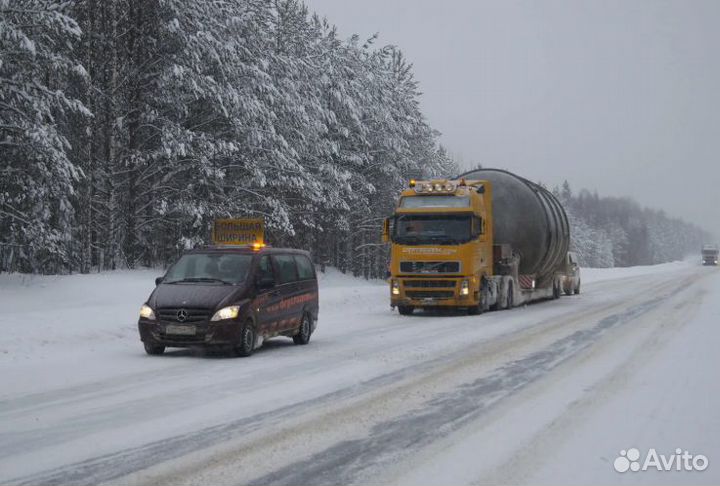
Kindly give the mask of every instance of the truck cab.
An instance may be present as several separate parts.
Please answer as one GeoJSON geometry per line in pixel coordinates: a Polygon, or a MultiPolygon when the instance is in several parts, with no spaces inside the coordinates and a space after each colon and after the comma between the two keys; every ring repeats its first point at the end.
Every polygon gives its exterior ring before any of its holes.
{"type": "Polygon", "coordinates": [[[491,185],[482,181],[454,181],[440,179],[428,181],[411,181],[409,187],[401,193],[394,215],[386,221],[385,238],[392,243],[390,269],[391,305],[398,308],[400,314],[411,314],[415,308],[440,307],[463,307],[477,310],[481,304],[481,289],[486,278],[493,274],[493,249],[491,195],[491,185]]]}
{"type": "Polygon", "coordinates": [[[716,245],[704,245],[702,249],[702,259],[703,265],[717,266],[718,262],[718,256],[720,252],[720,248],[716,245]]]}

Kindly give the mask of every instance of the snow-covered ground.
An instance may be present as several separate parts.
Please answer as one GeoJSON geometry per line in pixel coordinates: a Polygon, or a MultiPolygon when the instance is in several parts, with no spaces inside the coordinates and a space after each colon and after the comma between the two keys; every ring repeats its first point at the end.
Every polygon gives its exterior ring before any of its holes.
{"type": "Polygon", "coordinates": [[[321,278],[321,311],[318,329],[309,346],[294,346],[289,338],[272,339],[250,359],[238,359],[187,350],[171,350],[159,357],[146,356],[137,335],[136,315],[161,271],[132,271],[53,277],[0,275],[0,369],[0,483],[147,484],[294,484],[391,483],[395,484],[562,483],[720,483],[720,418],[719,354],[714,349],[720,341],[720,272],[687,261],[663,265],[622,269],[583,269],[583,294],[506,311],[474,316],[421,314],[404,318],[389,309],[386,284],[353,279],[331,270],[321,278]],[[616,472],[612,465],[620,451],[635,447],[668,455],[678,448],[707,456],[710,466],[703,472],[616,472]]]}

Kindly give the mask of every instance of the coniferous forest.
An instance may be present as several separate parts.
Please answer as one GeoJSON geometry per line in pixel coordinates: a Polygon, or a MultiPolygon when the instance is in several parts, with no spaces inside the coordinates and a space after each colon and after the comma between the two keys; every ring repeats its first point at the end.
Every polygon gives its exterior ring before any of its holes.
{"type": "Polygon", "coordinates": [[[553,190],[565,209],[570,223],[571,231],[571,249],[577,253],[581,265],[599,268],[658,264],[682,259],[691,254],[699,256],[702,243],[713,241],[712,236],[700,227],[669,216],[662,211],[642,207],[631,198],[603,197],[583,189],[575,195],[566,180],[562,186],[553,190]]]}
{"type": "Polygon", "coordinates": [[[455,173],[454,165],[437,144],[437,135],[420,113],[418,88],[409,64],[397,48],[376,46],[373,39],[340,39],[332,25],[313,15],[298,1],[239,0],[216,2],[201,0],[85,0],[81,1],[1,0],[0,5],[0,145],[1,149],[0,228],[4,270],[50,273],[165,264],[185,248],[207,241],[214,217],[265,217],[271,243],[311,249],[317,261],[371,277],[385,270],[385,251],[379,243],[381,220],[389,213],[398,190],[411,177],[455,173]]]}
{"type": "MultiPolygon", "coordinates": [[[[215,217],[264,217],[270,243],[310,249],[316,262],[367,277],[384,276],[388,249],[380,242],[382,219],[390,213],[398,193],[410,177],[451,176],[460,172],[419,109],[420,92],[410,64],[397,47],[377,45],[376,39],[340,38],[333,25],[310,12],[297,0],[0,0],[0,270],[40,273],[84,272],[167,264],[186,248],[207,242],[215,217]]],[[[585,264],[604,266],[655,263],[678,258],[698,245],[705,236],[699,229],[623,200],[600,199],[585,193],[574,196],[566,186],[559,193],[572,219],[574,244],[585,264]]]]}

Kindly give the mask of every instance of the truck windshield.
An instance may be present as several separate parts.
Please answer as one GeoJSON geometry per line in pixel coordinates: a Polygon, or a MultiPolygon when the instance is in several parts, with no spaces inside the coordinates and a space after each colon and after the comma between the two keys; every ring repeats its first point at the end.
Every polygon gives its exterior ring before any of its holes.
{"type": "Polygon", "coordinates": [[[470,241],[471,237],[471,215],[400,215],[395,218],[395,224],[393,230],[393,242],[401,244],[458,244],[470,241]]]}
{"type": "Polygon", "coordinates": [[[245,281],[252,261],[252,255],[236,254],[210,253],[202,254],[197,253],[182,256],[179,261],[168,270],[163,282],[168,284],[183,283],[196,283],[236,284],[245,281]]]}

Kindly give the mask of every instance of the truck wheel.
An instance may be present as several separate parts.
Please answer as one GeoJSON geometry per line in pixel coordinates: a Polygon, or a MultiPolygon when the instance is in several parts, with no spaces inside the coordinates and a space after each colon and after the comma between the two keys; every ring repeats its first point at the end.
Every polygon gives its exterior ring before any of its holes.
{"type": "Polygon", "coordinates": [[[150,343],[146,342],[143,343],[145,351],[148,355],[161,355],[163,354],[165,350],[165,346],[159,345],[154,345],[150,343]]]}
{"type": "Polygon", "coordinates": [[[512,282],[511,281],[508,285],[506,304],[506,309],[512,309],[514,306],[514,291],[512,282]]]}
{"type": "Polygon", "coordinates": [[[240,357],[248,357],[252,355],[256,344],[256,333],[254,328],[252,322],[247,322],[244,326],[241,332],[240,341],[234,349],[235,354],[240,357]]]}
{"type": "Polygon", "coordinates": [[[482,314],[485,310],[485,305],[487,301],[487,295],[483,285],[480,295],[479,301],[477,305],[475,306],[468,307],[468,315],[477,315],[482,314]]]}
{"type": "Polygon", "coordinates": [[[560,284],[556,281],[553,284],[553,299],[559,299],[561,294],[560,284]]]}
{"type": "Polygon", "coordinates": [[[300,325],[297,334],[293,336],[293,342],[297,345],[305,345],[309,343],[311,335],[311,323],[309,318],[306,313],[303,317],[300,325]]]}
{"type": "Polygon", "coordinates": [[[575,289],[574,290],[574,294],[578,295],[580,292],[581,283],[579,280],[578,283],[575,289]]]}
{"type": "Polygon", "coordinates": [[[400,305],[399,307],[398,305],[398,312],[402,315],[410,315],[414,312],[414,308],[415,307],[411,306],[400,305]]]}

